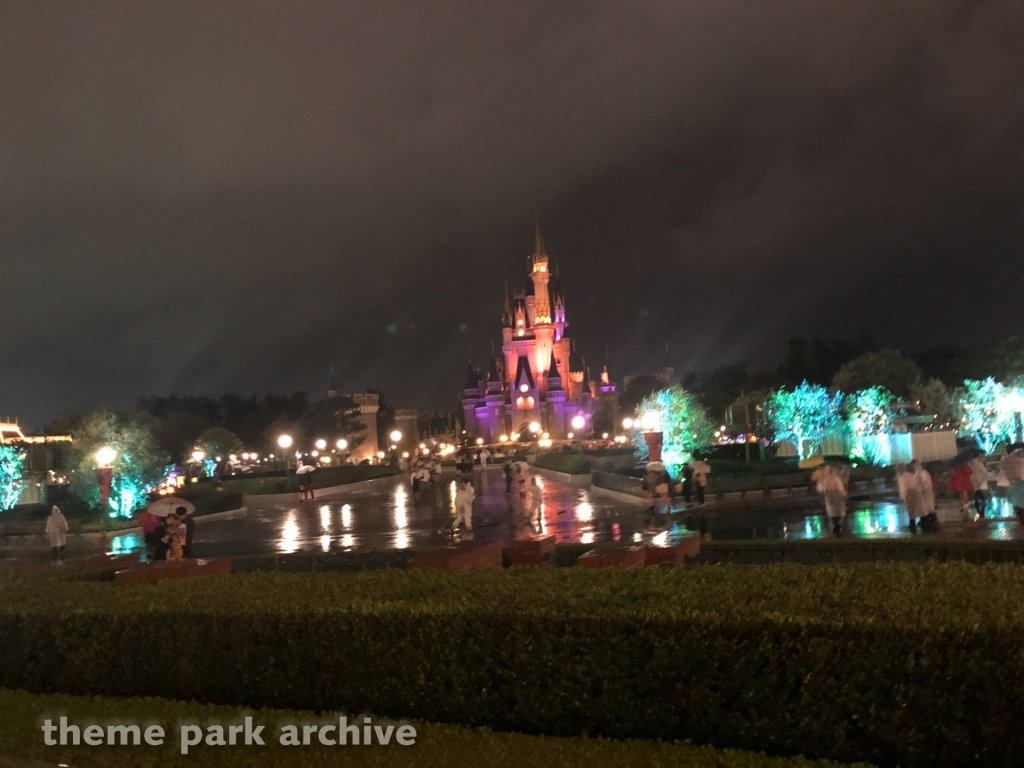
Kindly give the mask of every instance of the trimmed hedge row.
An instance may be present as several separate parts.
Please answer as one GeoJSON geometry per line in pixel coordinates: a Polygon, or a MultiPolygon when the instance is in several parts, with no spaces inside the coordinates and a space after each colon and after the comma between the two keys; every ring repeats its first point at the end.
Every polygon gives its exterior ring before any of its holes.
{"type": "Polygon", "coordinates": [[[679,739],[786,754],[909,766],[1017,764],[1024,749],[1019,693],[1024,687],[1024,570],[1006,565],[864,563],[841,566],[717,566],[629,571],[521,570],[450,574],[421,571],[381,571],[356,574],[249,574],[177,584],[125,586],[11,572],[0,575],[0,685],[43,691],[115,695],[147,694],[233,705],[359,711],[544,734],[679,739]]]}
{"type": "Polygon", "coordinates": [[[801,758],[776,758],[745,751],[721,750],[684,743],[674,744],[635,740],[623,742],[602,739],[541,737],[416,722],[417,740],[412,746],[326,747],[315,743],[305,747],[285,747],[276,742],[280,723],[337,723],[336,717],[319,717],[308,711],[264,710],[254,713],[231,708],[149,698],[128,699],[58,695],[37,695],[0,689],[0,710],[6,713],[0,721],[0,755],[39,760],[68,762],[81,768],[196,767],[291,768],[296,765],[372,767],[415,766],[419,768],[476,768],[517,764],[535,768],[575,766],[594,768],[646,768],[650,766],[688,766],[692,768],[828,768],[837,764],[801,758]],[[72,723],[162,724],[168,736],[163,747],[74,747],[44,746],[40,726],[42,719],[64,716],[72,723]],[[264,746],[216,748],[200,744],[191,748],[187,756],[181,755],[176,739],[178,724],[236,723],[249,713],[256,724],[265,724],[264,746]]]}

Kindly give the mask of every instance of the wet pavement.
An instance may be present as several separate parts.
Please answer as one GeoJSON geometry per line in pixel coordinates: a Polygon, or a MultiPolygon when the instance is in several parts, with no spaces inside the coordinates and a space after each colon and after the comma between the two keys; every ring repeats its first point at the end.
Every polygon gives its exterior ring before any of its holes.
{"type": "MultiPolygon", "coordinates": [[[[453,541],[448,529],[454,516],[454,474],[444,474],[441,481],[414,493],[408,481],[399,478],[328,500],[251,506],[247,517],[202,521],[196,528],[194,551],[198,557],[276,553],[419,549],[442,546],[453,541]]],[[[472,534],[459,533],[457,539],[509,540],[525,533],[553,533],[558,543],[667,543],[703,523],[715,539],[812,539],[832,536],[831,525],[820,507],[717,509],[715,504],[684,509],[680,502],[671,516],[652,521],[645,509],[595,492],[538,477],[543,489],[543,522],[539,528],[531,526],[512,510],[500,468],[477,472],[472,534]]],[[[989,499],[985,522],[964,521],[955,501],[939,501],[940,536],[984,540],[1024,539],[1024,531],[1003,499],[989,499]]],[[[853,503],[843,534],[871,538],[913,537],[905,509],[897,500],[853,503]]],[[[7,557],[46,552],[46,540],[38,538],[0,542],[0,555],[7,557]]],[[[105,548],[114,552],[131,552],[144,548],[139,535],[114,536],[105,548]]],[[[104,545],[96,537],[70,537],[69,554],[99,551],[104,545]]]]}

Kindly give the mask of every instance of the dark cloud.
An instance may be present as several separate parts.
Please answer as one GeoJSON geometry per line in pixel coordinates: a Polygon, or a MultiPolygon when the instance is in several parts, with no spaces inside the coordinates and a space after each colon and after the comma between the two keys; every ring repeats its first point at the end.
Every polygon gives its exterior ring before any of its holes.
{"type": "Polygon", "coordinates": [[[882,342],[910,348],[1018,330],[1022,319],[1022,82],[1024,39],[1021,5],[1014,2],[578,3],[1,3],[0,242],[6,288],[0,310],[0,408],[35,422],[61,411],[170,392],[322,390],[332,364],[347,388],[378,387],[406,405],[450,405],[471,348],[480,359],[497,337],[503,279],[521,283],[536,209],[567,291],[571,331],[593,364],[608,354],[618,375],[660,364],[666,339],[678,367],[728,361],[773,364],[791,333],[851,334],[862,328],[882,342]]]}

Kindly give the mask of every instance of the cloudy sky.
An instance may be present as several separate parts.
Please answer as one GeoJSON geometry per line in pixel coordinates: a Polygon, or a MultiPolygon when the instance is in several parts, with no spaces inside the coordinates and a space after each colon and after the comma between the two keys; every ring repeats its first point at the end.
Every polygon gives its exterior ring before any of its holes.
{"type": "Polygon", "coordinates": [[[322,392],[332,364],[344,389],[379,388],[400,405],[451,407],[471,352],[481,362],[499,335],[503,283],[523,283],[536,214],[565,286],[571,333],[593,368],[609,357],[615,377],[662,365],[666,340],[677,368],[699,368],[726,361],[775,366],[791,334],[853,335],[858,330],[911,351],[942,342],[973,343],[1024,328],[1024,7],[1018,2],[657,1],[579,2],[24,2],[0,2],[0,391],[0,411],[34,425],[67,410],[128,403],[148,394],[322,392]]]}

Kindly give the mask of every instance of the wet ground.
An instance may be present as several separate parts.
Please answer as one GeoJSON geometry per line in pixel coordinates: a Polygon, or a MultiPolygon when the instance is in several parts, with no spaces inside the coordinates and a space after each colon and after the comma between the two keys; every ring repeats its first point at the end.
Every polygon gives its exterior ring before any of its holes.
{"type": "MultiPolygon", "coordinates": [[[[196,528],[195,555],[201,556],[422,548],[442,546],[453,541],[447,530],[453,517],[454,476],[445,475],[439,484],[428,485],[415,494],[407,481],[398,479],[330,500],[286,504],[274,503],[251,507],[248,515],[238,519],[202,521],[196,528]]],[[[625,542],[666,544],[689,529],[698,530],[702,521],[714,539],[806,539],[832,536],[831,526],[821,507],[805,507],[787,510],[707,506],[684,509],[680,502],[672,514],[653,521],[644,508],[604,496],[598,492],[537,477],[543,489],[543,520],[539,528],[530,526],[512,509],[499,468],[477,473],[473,534],[458,533],[458,539],[507,540],[528,532],[553,533],[559,543],[625,542]]],[[[964,521],[955,502],[941,502],[938,511],[942,536],[996,540],[1024,539],[1024,531],[1003,499],[989,499],[984,522],[964,521]]],[[[843,533],[854,537],[913,537],[906,512],[898,500],[854,503],[843,533]]],[[[20,540],[12,539],[0,545],[0,553],[9,557],[31,550],[46,550],[46,541],[40,538],[20,540]]],[[[112,538],[109,550],[126,553],[143,548],[139,535],[124,535],[112,538]]],[[[73,537],[68,546],[71,553],[100,549],[97,538],[73,537]]]]}

